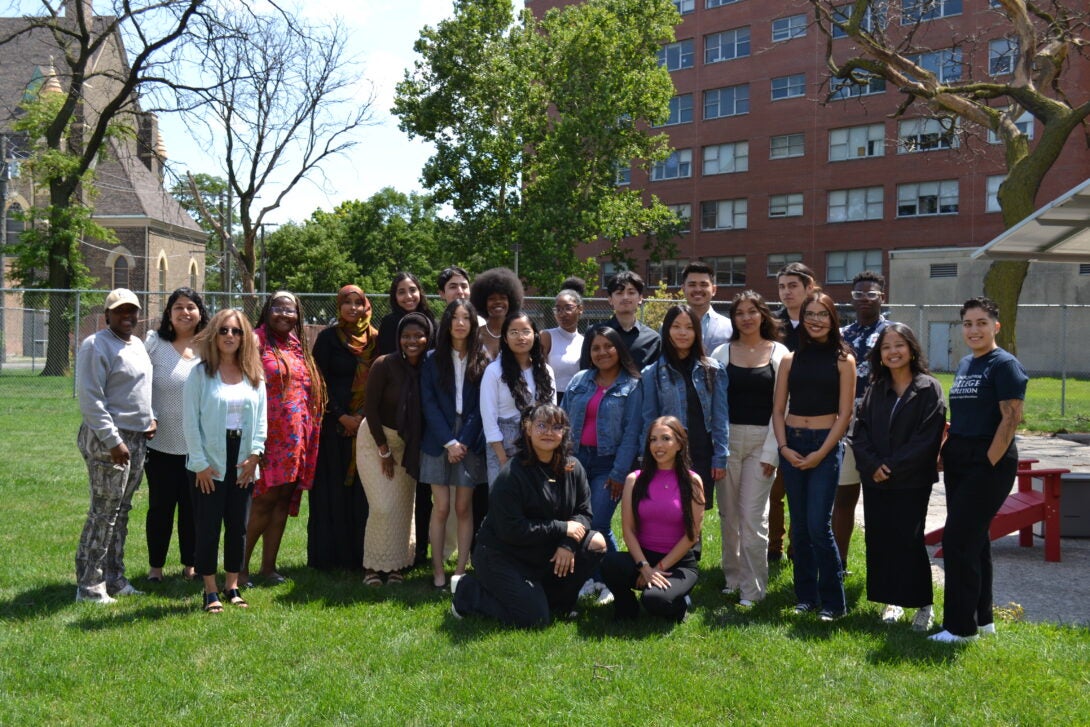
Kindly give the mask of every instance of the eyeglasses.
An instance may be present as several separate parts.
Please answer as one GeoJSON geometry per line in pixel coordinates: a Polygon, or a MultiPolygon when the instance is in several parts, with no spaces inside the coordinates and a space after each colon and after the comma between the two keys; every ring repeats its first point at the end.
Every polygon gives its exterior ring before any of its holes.
{"type": "Polygon", "coordinates": [[[880,291],[872,291],[852,291],[851,295],[853,300],[862,300],[864,299],[874,301],[879,299],[882,294],[880,291]]]}
{"type": "Polygon", "coordinates": [[[298,313],[294,307],[282,306],[272,306],[270,309],[270,313],[279,315],[295,317],[298,313]]]}
{"type": "Polygon", "coordinates": [[[233,335],[231,336],[241,337],[243,333],[243,329],[236,327],[223,326],[218,329],[219,335],[224,336],[233,335]]]}
{"type": "Polygon", "coordinates": [[[553,309],[556,314],[569,314],[574,312],[577,310],[577,306],[557,306],[553,309]]]}
{"type": "Polygon", "coordinates": [[[507,335],[513,338],[517,337],[521,338],[528,337],[533,337],[534,333],[533,329],[509,329],[507,335]]]}
{"type": "Polygon", "coordinates": [[[809,320],[816,320],[825,321],[830,318],[829,312],[825,310],[819,311],[806,311],[804,314],[804,319],[809,320]]]}
{"type": "Polygon", "coordinates": [[[562,424],[548,424],[544,422],[534,422],[534,430],[539,434],[544,434],[550,431],[555,434],[561,435],[566,431],[567,427],[562,424]]]}

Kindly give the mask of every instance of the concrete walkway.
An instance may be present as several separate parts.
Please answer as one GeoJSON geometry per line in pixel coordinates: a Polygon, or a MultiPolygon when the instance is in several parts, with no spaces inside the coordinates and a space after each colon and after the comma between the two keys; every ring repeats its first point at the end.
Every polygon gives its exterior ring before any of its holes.
{"type": "MultiPolygon", "coordinates": [[[[994,577],[994,603],[997,609],[1016,604],[1023,608],[1025,621],[1090,625],[1090,538],[1061,538],[1061,563],[1049,563],[1044,560],[1043,537],[1036,537],[1033,548],[1021,548],[1016,533],[992,542],[994,577]]],[[[1066,468],[1075,473],[1090,473],[1090,446],[1054,437],[1032,435],[1019,435],[1017,440],[1020,458],[1034,458],[1040,461],[1034,468],[1066,468]]],[[[941,481],[933,488],[927,520],[927,531],[943,526],[946,516],[945,488],[941,481]]],[[[934,581],[940,585],[944,582],[943,559],[937,558],[931,563],[934,581]]],[[[858,522],[862,523],[863,510],[861,501],[856,514],[858,522]]]]}

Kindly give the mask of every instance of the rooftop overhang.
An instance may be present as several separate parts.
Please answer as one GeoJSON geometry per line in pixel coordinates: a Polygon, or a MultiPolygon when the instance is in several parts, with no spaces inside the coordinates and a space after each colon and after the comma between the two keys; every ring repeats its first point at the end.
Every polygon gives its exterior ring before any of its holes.
{"type": "Polygon", "coordinates": [[[1024,260],[1048,262],[1090,262],[1090,179],[1087,179],[972,253],[971,259],[984,258],[998,260],[1024,260]]]}

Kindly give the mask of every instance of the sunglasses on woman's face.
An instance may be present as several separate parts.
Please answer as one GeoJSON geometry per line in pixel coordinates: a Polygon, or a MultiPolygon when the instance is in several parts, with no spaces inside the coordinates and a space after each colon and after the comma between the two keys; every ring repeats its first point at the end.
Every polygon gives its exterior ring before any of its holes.
{"type": "Polygon", "coordinates": [[[241,337],[243,333],[243,329],[236,327],[221,326],[218,330],[219,335],[224,336],[233,335],[231,336],[241,337]]]}

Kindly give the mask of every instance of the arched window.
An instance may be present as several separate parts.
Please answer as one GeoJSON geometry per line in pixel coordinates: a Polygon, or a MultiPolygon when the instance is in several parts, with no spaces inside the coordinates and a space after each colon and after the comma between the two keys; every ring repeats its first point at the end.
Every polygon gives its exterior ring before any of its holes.
{"type": "Polygon", "coordinates": [[[165,293],[167,286],[167,262],[165,257],[160,257],[158,267],[158,291],[161,293],[165,293]]]}
{"type": "Polygon", "coordinates": [[[189,287],[194,290],[198,289],[199,272],[197,262],[191,259],[189,269],[189,287]]]}
{"type": "Polygon", "coordinates": [[[127,259],[123,256],[118,256],[113,265],[112,271],[113,283],[112,288],[129,288],[129,264],[127,259]]]}

